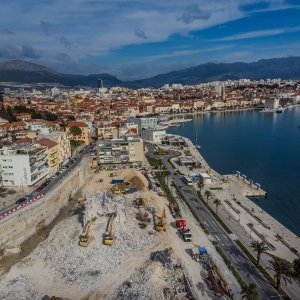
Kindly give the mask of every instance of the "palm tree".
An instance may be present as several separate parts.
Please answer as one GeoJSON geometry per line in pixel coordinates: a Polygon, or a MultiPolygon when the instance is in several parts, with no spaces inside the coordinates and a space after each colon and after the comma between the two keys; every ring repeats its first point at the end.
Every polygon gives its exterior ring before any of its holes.
{"type": "Polygon", "coordinates": [[[295,259],[293,263],[293,265],[294,273],[295,277],[300,277],[300,258],[296,259],[295,259]]]}
{"type": "Polygon", "coordinates": [[[200,190],[200,194],[204,186],[204,183],[201,181],[199,181],[198,183],[198,187],[200,190]]]}
{"type": "Polygon", "coordinates": [[[255,300],[259,299],[257,290],[256,289],[256,285],[253,283],[248,284],[250,285],[245,285],[243,286],[241,291],[242,299],[251,300],[255,300]]]}
{"type": "Polygon", "coordinates": [[[205,195],[207,198],[207,203],[208,205],[208,200],[211,195],[211,192],[208,190],[205,191],[205,195]]]}
{"type": "Polygon", "coordinates": [[[269,249],[269,248],[265,243],[264,241],[259,242],[258,240],[256,241],[252,241],[250,245],[250,247],[252,247],[254,252],[257,252],[257,255],[256,264],[259,265],[260,261],[261,254],[266,253],[269,249]]]}
{"type": "Polygon", "coordinates": [[[276,281],[276,289],[280,289],[281,279],[283,279],[286,285],[288,281],[290,284],[291,282],[293,277],[291,265],[289,262],[277,257],[273,257],[273,260],[271,260],[270,259],[269,264],[271,266],[266,269],[271,269],[275,274],[274,273],[274,278],[276,281]]]}
{"type": "Polygon", "coordinates": [[[213,203],[215,204],[216,208],[216,213],[218,216],[218,207],[222,204],[220,200],[219,199],[215,199],[213,203]]]}

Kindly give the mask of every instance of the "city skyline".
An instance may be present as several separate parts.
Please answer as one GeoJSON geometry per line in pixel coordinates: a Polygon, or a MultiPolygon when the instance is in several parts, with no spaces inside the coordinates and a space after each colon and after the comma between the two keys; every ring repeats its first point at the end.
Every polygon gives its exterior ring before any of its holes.
{"type": "Polygon", "coordinates": [[[217,1],[173,1],[169,3],[138,1],[87,1],[80,0],[70,1],[33,1],[27,0],[20,3],[16,1],[1,1],[0,7],[2,23],[0,27],[0,61],[12,59],[22,59],[51,67],[61,72],[83,74],[108,72],[124,79],[134,79],[151,76],[160,73],[179,69],[207,62],[255,61],[262,58],[267,58],[298,55],[299,51],[300,23],[300,5],[295,1],[228,1],[224,3],[217,1]]]}

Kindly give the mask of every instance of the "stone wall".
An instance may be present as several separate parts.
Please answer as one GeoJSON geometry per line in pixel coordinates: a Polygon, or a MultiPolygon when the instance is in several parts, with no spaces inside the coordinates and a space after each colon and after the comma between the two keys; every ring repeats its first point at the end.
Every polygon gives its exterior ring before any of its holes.
{"type": "Polygon", "coordinates": [[[62,182],[59,186],[45,196],[42,200],[27,207],[0,223],[0,249],[6,249],[19,247],[20,244],[31,236],[44,226],[48,225],[58,214],[61,208],[62,208],[68,203],[70,194],[74,195],[84,184],[91,173],[90,170],[88,158],[83,158],[81,162],[62,182]]]}

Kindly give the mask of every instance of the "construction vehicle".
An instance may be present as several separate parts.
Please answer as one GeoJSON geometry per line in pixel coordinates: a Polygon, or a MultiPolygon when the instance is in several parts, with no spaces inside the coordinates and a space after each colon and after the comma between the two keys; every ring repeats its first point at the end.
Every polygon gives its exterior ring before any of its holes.
{"type": "Polygon", "coordinates": [[[79,245],[83,247],[87,247],[90,243],[91,241],[90,230],[91,226],[95,219],[94,217],[93,219],[89,220],[86,225],[85,227],[85,231],[83,235],[80,236],[79,245]]]}
{"type": "Polygon", "coordinates": [[[86,205],[85,204],[86,199],[84,198],[79,198],[77,201],[78,205],[82,206],[86,205]]]}
{"type": "Polygon", "coordinates": [[[178,232],[182,237],[185,242],[191,242],[192,240],[192,235],[190,229],[186,228],[186,220],[184,219],[178,219],[180,220],[176,220],[176,227],[178,230],[178,232]]]}
{"type": "Polygon", "coordinates": [[[155,225],[155,230],[159,232],[164,231],[165,231],[165,217],[166,219],[165,206],[162,212],[160,220],[156,226],[155,225]]]}
{"type": "Polygon", "coordinates": [[[185,227],[178,229],[179,234],[180,234],[185,242],[191,242],[192,240],[192,235],[190,231],[190,229],[184,228],[185,227]]]}
{"type": "Polygon", "coordinates": [[[103,242],[105,245],[109,245],[111,246],[114,242],[114,238],[112,234],[112,228],[113,222],[117,215],[117,213],[116,212],[112,212],[110,216],[108,221],[105,234],[103,236],[103,242]]]}
{"type": "Polygon", "coordinates": [[[113,178],[111,181],[112,184],[123,183],[124,183],[124,181],[125,179],[121,177],[119,178],[113,178]]]}

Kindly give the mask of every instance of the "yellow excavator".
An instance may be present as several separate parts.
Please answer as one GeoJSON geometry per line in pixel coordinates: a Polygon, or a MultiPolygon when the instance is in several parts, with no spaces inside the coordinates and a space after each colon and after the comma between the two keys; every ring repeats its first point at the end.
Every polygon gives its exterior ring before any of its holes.
{"type": "Polygon", "coordinates": [[[90,243],[91,241],[90,230],[91,226],[95,219],[94,218],[90,220],[86,223],[85,230],[84,234],[80,236],[79,245],[83,247],[87,247],[90,243]]]}
{"type": "Polygon", "coordinates": [[[160,220],[156,226],[155,225],[155,230],[159,232],[164,231],[165,231],[165,221],[166,215],[165,208],[164,206],[160,220]]]}
{"type": "Polygon", "coordinates": [[[103,236],[103,242],[105,245],[109,245],[111,246],[114,242],[114,238],[112,234],[112,228],[113,222],[117,215],[117,213],[115,212],[111,214],[108,221],[105,234],[103,236]]]}

